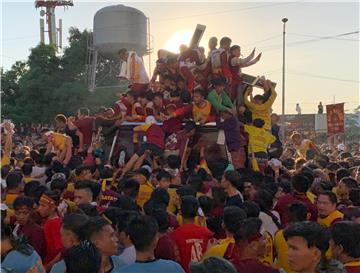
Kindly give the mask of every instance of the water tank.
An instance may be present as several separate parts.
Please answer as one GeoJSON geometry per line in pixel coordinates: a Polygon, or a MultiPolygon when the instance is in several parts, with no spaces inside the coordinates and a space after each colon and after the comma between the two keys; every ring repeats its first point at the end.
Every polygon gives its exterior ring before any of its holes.
{"type": "Polygon", "coordinates": [[[118,55],[117,52],[122,48],[126,48],[129,50],[136,51],[139,56],[143,56],[145,54],[147,46],[147,18],[144,13],[134,8],[122,5],[113,5],[101,9],[97,11],[94,17],[93,36],[93,42],[99,53],[104,56],[110,59],[118,59],[118,55]]]}

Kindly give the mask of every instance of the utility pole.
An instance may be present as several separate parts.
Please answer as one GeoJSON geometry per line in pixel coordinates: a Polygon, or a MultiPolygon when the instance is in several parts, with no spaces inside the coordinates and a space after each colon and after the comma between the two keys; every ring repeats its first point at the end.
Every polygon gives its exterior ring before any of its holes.
{"type": "Polygon", "coordinates": [[[56,27],[55,8],[59,6],[65,6],[63,7],[73,6],[73,0],[35,0],[35,8],[45,8],[40,11],[40,16],[42,17],[46,14],[46,23],[48,27],[45,32],[44,20],[45,19],[40,19],[40,42],[45,44],[44,33],[48,31],[48,39],[50,45],[54,45],[57,49],[62,47],[62,22],[60,18],[59,23],[59,28],[56,27]]]}
{"type": "Polygon", "coordinates": [[[284,143],[286,139],[286,133],[285,114],[285,36],[286,32],[285,31],[285,27],[286,23],[288,20],[287,18],[283,18],[282,20],[283,24],[283,55],[282,74],[282,118],[283,122],[282,126],[283,126],[282,136],[284,143]]]}

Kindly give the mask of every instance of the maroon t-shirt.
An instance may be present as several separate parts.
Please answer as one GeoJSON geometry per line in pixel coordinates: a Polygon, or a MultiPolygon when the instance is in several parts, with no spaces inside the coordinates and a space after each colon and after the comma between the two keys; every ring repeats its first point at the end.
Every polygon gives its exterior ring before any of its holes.
{"type": "Polygon", "coordinates": [[[163,122],[163,126],[162,127],[165,134],[169,135],[173,133],[175,133],[181,130],[182,126],[182,121],[180,118],[176,117],[175,118],[171,118],[163,122]]]}
{"type": "Polygon", "coordinates": [[[360,265],[358,266],[345,266],[346,269],[348,273],[360,273],[360,265]]]}
{"type": "Polygon", "coordinates": [[[23,235],[27,238],[30,245],[35,249],[42,259],[44,259],[46,255],[46,244],[43,229],[38,225],[34,223],[29,223],[29,224],[22,226],[20,225],[18,230],[18,234],[22,234],[23,235]]]}
{"type": "Polygon", "coordinates": [[[94,117],[87,116],[83,118],[75,121],[74,124],[83,135],[83,141],[84,145],[90,146],[91,145],[93,130],[93,126],[95,119],[94,117]]]}
{"type": "Polygon", "coordinates": [[[112,190],[104,190],[106,191],[102,191],[102,197],[100,202],[100,206],[107,207],[109,203],[114,202],[118,199],[120,195],[116,192],[112,190]]]}
{"type": "Polygon", "coordinates": [[[266,265],[255,259],[243,259],[245,260],[237,259],[232,259],[231,261],[235,267],[238,272],[255,273],[260,273],[258,272],[265,273],[279,273],[279,270],[267,265],[266,265]]]}
{"type": "Polygon", "coordinates": [[[307,205],[309,213],[311,214],[310,219],[312,221],[317,221],[317,209],[315,205],[311,203],[311,202],[306,196],[306,195],[294,193],[292,194],[287,194],[279,198],[279,199],[274,209],[279,213],[281,219],[281,223],[283,227],[287,226],[289,222],[288,207],[289,209],[290,205],[296,202],[301,202],[307,205]]]}
{"type": "Polygon", "coordinates": [[[176,259],[175,254],[175,243],[171,238],[167,232],[166,234],[159,238],[157,246],[155,250],[155,257],[158,259],[174,260],[176,259]]]}
{"type": "Polygon", "coordinates": [[[153,144],[159,147],[160,149],[164,149],[165,147],[165,136],[164,132],[160,126],[155,124],[152,124],[148,129],[146,132],[147,142],[149,144],[153,144]]]}

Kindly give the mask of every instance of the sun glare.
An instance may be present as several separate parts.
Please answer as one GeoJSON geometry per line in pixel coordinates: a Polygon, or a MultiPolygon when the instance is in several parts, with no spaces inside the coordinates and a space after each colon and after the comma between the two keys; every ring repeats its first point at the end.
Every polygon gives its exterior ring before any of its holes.
{"type": "Polygon", "coordinates": [[[173,34],[167,41],[165,45],[165,49],[171,52],[175,53],[179,53],[179,46],[182,44],[189,45],[190,42],[192,37],[193,32],[189,30],[185,30],[181,31],[178,31],[173,34]]]}

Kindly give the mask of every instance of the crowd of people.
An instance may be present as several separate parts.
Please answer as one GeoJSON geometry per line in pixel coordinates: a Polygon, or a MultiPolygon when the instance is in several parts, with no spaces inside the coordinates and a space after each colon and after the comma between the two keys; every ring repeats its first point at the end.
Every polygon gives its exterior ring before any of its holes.
{"type": "Polygon", "coordinates": [[[231,45],[231,39],[223,37],[218,48],[215,36],[209,42],[209,53],[206,58],[203,48],[189,49],[182,45],[179,56],[161,50],[153,76],[150,80],[141,66],[141,58],[125,49],[119,50],[119,57],[124,63],[122,74],[131,84],[128,91],[111,107],[103,107],[92,115],[86,107],[80,108],[74,117],[58,113],[50,126],[34,126],[28,130],[5,119],[2,125],[1,176],[1,272],[110,273],[212,273],[299,272],[304,273],[337,272],[360,273],[360,161],[359,144],[331,146],[325,144],[317,145],[297,131],[283,141],[279,136],[278,116],[270,110],[276,98],[274,83],[261,77],[259,84],[263,87],[263,94],[253,95],[253,86],[243,82],[240,68],[255,64],[260,59],[261,54],[254,58],[254,50],[247,58],[241,58],[240,46],[231,45]],[[121,146],[123,126],[126,122],[132,122],[132,137],[121,146]],[[218,135],[215,140],[203,133],[203,127],[211,122],[217,127],[218,135]]]}

